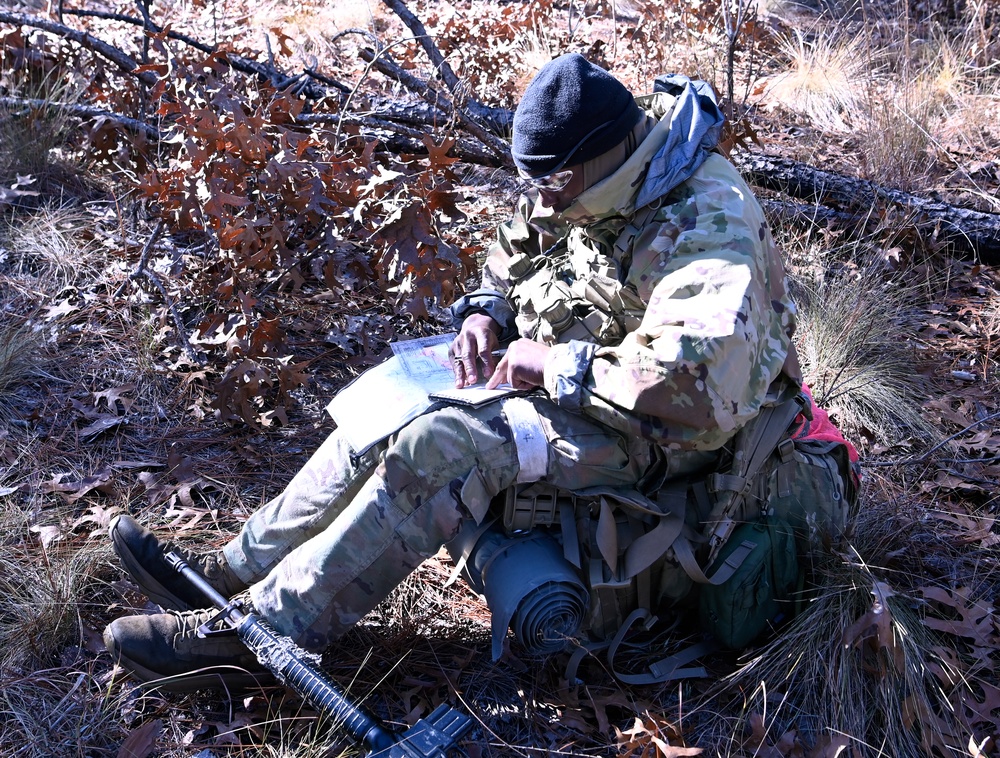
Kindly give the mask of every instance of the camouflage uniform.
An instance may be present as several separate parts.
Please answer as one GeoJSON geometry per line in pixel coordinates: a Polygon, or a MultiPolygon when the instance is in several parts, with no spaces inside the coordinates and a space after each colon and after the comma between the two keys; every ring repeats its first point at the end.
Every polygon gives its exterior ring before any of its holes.
{"type": "MultiPolygon", "coordinates": [[[[703,148],[714,146],[717,130],[700,145],[688,139],[690,124],[705,116],[690,83],[675,96],[663,92],[637,100],[647,111],[645,138],[621,169],[583,192],[567,210],[556,216],[530,193],[521,199],[513,220],[502,226],[484,269],[482,289],[463,298],[455,311],[460,315],[472,309],[490,313],[507,331],[552,344],[544,370],[545,394],[475,410],[448,408],[425,415],[359,458],[335,432],[279,497],[254,514],[225,552],[231,566],[248,583],[254,604],[276,627],[309,648],[321,649],[355,623],[416,567],[454,535],[464,519],[483,520],[494,497],[513,483],[542,480],[571,490],[596,485],[634,486],[656,458],[674,475],[702,467],[756,412],[772,384],[787,377],[797,387],[797,370],[789,343],[795,320],[780,260],[759,205],[730,163],[703,148]],[[543,314],[559,310],[557,301],[571,304],[569,324],[552,325],[543,314]]],[[[716,109],[709,122],[722,123],[716,109]]]]}

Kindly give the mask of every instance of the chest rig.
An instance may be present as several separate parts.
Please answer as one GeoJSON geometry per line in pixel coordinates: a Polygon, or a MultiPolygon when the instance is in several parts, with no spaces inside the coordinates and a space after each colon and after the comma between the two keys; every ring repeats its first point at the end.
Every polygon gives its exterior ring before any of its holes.
{"type": "Polygon", "coordinates": [[[629,219],[614,219],[585,227],[572,227],[567,234],[540,255],[514,254],[508,263],[508,275],[511,285],[507,297],[514,309],[519,333],[526,337],[550,345],[576,339],[604,346],[616,344],[639,326],[645,306],[634,289],[624,283],[631,263],[631,248],[634,240],[658,209],[657,204],[643,207],[629,219]]]}

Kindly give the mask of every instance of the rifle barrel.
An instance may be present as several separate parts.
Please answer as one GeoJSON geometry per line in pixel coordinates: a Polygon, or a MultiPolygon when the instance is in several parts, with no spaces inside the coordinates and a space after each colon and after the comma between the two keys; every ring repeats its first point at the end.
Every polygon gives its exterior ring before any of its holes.
{"type": "Polygon", "coordinates": [[[307,653],[287,638],[279,634],[265,619],[254,613],[245,614],[237,604],[224,597],[179,555],[171,551],[164,556],[169,565],[194,585],[222,612],[222,616],[233,626],[240,639],[277,678],[291,687],[321,712],[333,715],[335,722],[351,735],[353,739],[362,742],[372,751],[386,750],[396,743],[393,733],[387,730],[372,716],[350,702],[331,679],[308,661],[307,653]]]}

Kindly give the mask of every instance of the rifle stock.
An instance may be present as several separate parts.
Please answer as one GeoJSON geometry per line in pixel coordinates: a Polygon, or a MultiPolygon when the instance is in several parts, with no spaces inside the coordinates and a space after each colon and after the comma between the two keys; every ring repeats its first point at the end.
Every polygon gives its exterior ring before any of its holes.
{"type": "Polygon", "coordinates": [[[332,717],[336,726],[364,745],[371,756],[382,758],[443,758],[456,749],[457,739],[471,727],[471,718],[444,704],[402,733],[389,730],[374,717],[350,701],[330,678],[312,663],[310,654],[276,631],[265,619],[254,613],[245,613],[239,604],[224,597],[179,555],[169,551],[165,556],[168,565],[197,587],[219,611],[205,627],[221,621],[232,627],[240,639],[281,682],[290,687],[321,712],[332,717]]]}

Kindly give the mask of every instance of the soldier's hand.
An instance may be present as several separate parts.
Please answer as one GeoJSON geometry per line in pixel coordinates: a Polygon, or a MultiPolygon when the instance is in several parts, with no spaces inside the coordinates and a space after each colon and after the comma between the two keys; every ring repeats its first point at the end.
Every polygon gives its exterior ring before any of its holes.
{"type": "Polygon", "coordinates": [[[493,389],[506,381],[517,389],[528,389],[544,386],[544,365],[550,346],[527,339],[519,339],[509,345],[506,352],[486,386],[493,389]]]}
{"type": "Polygon", "coordinates": [[[456,379],[455,384],[456,388],[461,388],[475,384],[479,381],[478,367],[477,362],[481,363],[484,378],[490,378],[496,367],[496,358],[494,354],[499,345],[500,325],[489,316],[483,313],[472,313],[464,319],[460,332],[450,347],[449,353],[456,379]]]}

